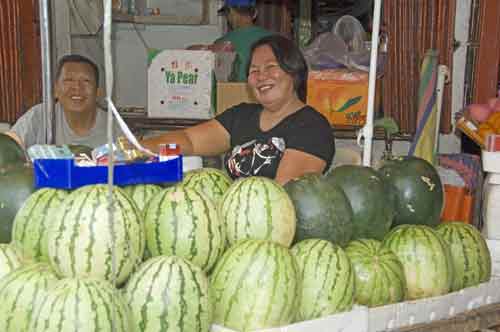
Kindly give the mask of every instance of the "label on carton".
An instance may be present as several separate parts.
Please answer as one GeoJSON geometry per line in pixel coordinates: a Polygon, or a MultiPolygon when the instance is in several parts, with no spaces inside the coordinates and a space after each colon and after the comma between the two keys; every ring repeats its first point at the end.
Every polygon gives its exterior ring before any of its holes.
{"type": "Polygon", "coordinates": [[[212,73],[215,62],[214,52],[198,50],[194,51],[188,50],[164,50],[155,55],[152,59],[148,69],[148,117],[206,119],[211,118],[213,114],[212,107],[212,73]]]}

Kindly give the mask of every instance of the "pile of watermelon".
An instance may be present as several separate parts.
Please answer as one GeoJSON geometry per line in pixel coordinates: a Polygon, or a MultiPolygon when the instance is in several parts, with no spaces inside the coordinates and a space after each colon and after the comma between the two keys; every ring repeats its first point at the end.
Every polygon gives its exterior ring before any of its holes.
{"type": "Polygon", "coordinates": [[[217,324],[239,331],[249,331],[286,325],[351,310],[354,304],[374,307],[402,301],[441,295],[488,281],[491,274],[490,254],[482,236],[474,227],[463,223],[440,224],[439,217],[443,204],[443,188],[435,169],[419,158],[400,158],[391,161],[378,170],[360,166],[340,166],[325,176],[309,174],[289,182],[284,187],[268,178],[252,177],[233,182],[223,171],[209,168],[188,172],[183,182],[172,186],[138,185],[109,190],[105,185],[86,186],[70,192],[47,188],[36,191],[24,200],[13,221],[10,244],[0,244],[0,331],[11,331],[209,331],[211,324],[217,324]]]}

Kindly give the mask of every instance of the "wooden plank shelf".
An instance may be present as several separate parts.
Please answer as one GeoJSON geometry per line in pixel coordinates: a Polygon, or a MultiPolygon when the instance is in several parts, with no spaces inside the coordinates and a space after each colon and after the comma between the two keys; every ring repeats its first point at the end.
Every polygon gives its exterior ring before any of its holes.
{"type": "Polygon", "coordinates": [[[500,332],[500,303],[493,304],[484,306],[459,314],[452,318],[423,324],[419,324],[391,331],[396,332],[465,332],[483,332],[487,331],[496,332],[500,332]]]}

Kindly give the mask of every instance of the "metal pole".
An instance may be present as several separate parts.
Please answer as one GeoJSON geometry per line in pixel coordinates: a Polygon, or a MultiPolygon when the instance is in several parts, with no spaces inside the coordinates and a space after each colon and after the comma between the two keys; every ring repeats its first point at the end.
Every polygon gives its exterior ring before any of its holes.
{"type": "Polygon", "coordinates": [[[52,120],[54,117],[53,97],[52,88],[52,76],[50,38],[50,28],[49,5],[49,0],[39,0],[40,31],[41,37],[41,50],[42,72],[43,102],[42,106],[44,111],[44,118],[43,120],[46,125],[45,141],[50,144],[54,142],[55,138],[52,131],[54,126],[55,126],[52,120]]]}
{"type": "Polygon", "coordinates": [[[373,131],[373,123],[374,111],[377,65],[378,45],[380,22],[382,0],[374,0],[374,8],[371,47],[371,54],[369,75],[368,104],[366,122],[365,126],[362,129],[358,138],[359,143],[361,136],[364,136],[363,163],[364,166],[371,166],[373,131]]]}

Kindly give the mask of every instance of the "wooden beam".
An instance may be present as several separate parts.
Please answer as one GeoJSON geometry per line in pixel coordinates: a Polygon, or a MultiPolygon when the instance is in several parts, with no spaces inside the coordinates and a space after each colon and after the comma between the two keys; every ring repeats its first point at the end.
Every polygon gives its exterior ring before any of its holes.
{"type": "Polygon", "coordinates": [[[476,67],[476,81],[473,99],[474,103],[486,103],[488,98],[495,97],[498,89],[498,78],[500,54],[500,1],[481,1],[480,4],[481,25],[480,29],[479,52],[476,67]]]}

